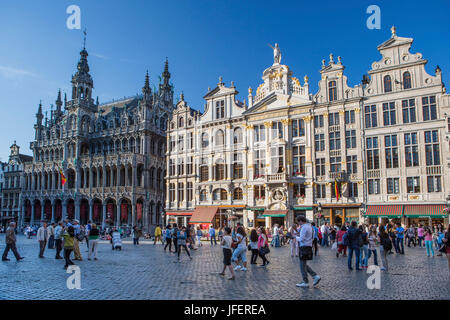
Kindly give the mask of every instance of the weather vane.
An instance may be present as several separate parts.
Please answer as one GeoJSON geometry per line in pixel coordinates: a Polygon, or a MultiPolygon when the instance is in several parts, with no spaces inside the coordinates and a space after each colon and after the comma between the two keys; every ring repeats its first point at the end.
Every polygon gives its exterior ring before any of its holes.
{"type": "Polygon", "coordinates": [[[84,36],[83,48],[85,49],[86,45],[86,39],[87,33],[87,29],[85,28],[83,32],[84,36]]]}

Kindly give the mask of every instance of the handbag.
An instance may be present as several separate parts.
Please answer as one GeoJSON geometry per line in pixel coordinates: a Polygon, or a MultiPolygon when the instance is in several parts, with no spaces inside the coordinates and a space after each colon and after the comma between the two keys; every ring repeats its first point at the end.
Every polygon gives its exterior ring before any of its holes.
{"type": "Polygon", "coordinates": [[[262,247],[259,249],[261,254],[264,255],[268,254],[269,252],[270,254],[270,250],[268,246],[264,246],[266,247],[262,247]]]}
{"type": "Polygon", "coordinates": [[[248,251],[251,251],[252,250],[251,245],[248,245],[248,251]]]}
{"type": "Polygon", "coordinates": [[[299,259],[304,261],[305,260],[312,260],[313,258],[313,251],[311,246],[301,246],[299,249],[299,259]]]}

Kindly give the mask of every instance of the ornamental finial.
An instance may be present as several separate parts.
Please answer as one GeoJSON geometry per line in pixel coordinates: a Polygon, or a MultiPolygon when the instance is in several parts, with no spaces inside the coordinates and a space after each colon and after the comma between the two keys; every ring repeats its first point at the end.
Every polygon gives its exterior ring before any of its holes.
{"type": "Polygon", "coordinates": [[[393,26],[391,28],[392,37],[396,36],[396,28],[397,27],[393,26]]]}

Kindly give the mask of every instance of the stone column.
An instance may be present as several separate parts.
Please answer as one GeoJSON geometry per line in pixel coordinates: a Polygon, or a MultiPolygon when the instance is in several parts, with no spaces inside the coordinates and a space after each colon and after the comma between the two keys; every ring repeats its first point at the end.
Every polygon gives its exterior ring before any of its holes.
{"type": "Polygon", "coordinates": [[[75,219],[79,221],[80,221],[80,202],[79,200],[75,200],[74,202],[75,208],[75,219]]]}
{"type": "Polygon", "coordinates": [[[104,203],[102,205],[103,209],[102,207],[102,229],[105,229],[105,223],[107,211],[107,205],[108,204],[104,203]]]}
{"type": "Polygon", "coordinates": [[[88,220],[93,221],[93,201],[92,199],[89,203],[89,216],[88,220]]]}
{"type": "Polygon", "coordinates": [[[30,225],[33,225],[34,224],[35,210],[35,205],[34,201],[32,201],[31,206],[32,207],[31,214],[30,225]]]}
{"type": "Polygon", "coordinates": [[[46,217],[45,214],[45,202],[41,203],[41,222],[43,219],[44,221],[46,217]]]}
{"type": "Polygon", "coordinates": [[[52,204],[51,202],[52,212],[51,219],[51,223],[55,222],[55,206],[56,204],[54,200],[52,204]]]}
{"type": "Polygon", "coordinates": [[[89,170],[89,188],[92,189],[93,183],[93,173],[92,166],[89,170]]]}
{"type": "Polygon", "coordinates": [[[136,204],[134,200],[131,206],[132,207],[131,222],[132,226],[136,225],[136,204]]]}
{"type": "Polygon", "coordinates": [[[120,218],[121,213],[120,210],[120,205],[118,202],[116,206],[117,208],[116,217],[115,221],[116,219],[116,227],[120,226],[120,220],[121,216],[120,218]]]}
{"type": "Polygon", "coordinates": [[[64,199],[60,199],[62,200],[62,219],[66,219],[67,215],[67,203],[68,202],[64,201],[64,199]]]}

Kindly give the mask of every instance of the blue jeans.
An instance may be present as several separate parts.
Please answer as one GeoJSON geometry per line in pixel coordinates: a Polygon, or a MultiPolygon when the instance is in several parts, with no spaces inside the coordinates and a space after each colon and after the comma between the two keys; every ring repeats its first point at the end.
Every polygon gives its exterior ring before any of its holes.
{"type": "Polygon", "coordinates": [[[363,245],[360,249],[360,257],[361,267],[364,266],[368,267],[368,260],[370,256],[369,249],[368,245],[363,245]],[[364,259],[363,257],[364,255],[364,259]]]}
{"type": "Polygon", "coordinates": [[[359,269],[360,263],[360,249],[359,247],[357,248],[348,247],[348,268],[351,269],[352,269],[352,260],[353,252],[355,252],[356,260],[356,269],[359,269]]]}
{"type": "MultiPolygon", "coordinates": [[[[374,258],[374,264],[377,265],[378,265],[377,258],[377,251],[376,249],[374,250],[369,250],[369,253],[368,258],[369,260],[373,252],[374,258]]],[[[367,267],[367,264],[366,265],[367,267]]]]}
{"type": "Polygon", "coordinates": [[[433,241],[431,240],[425,240],[425,245],[427,253],[427,256],[434,256],[433,241]]]}
{"type": "Polygon", "coordinates": [[[214,241],[214,245],[216,245],[217,244],[215,235],[211,235],[210,237],[210,241],[211,245],[213,245],[213,241],[214,241]]]}
{"type": "Polygon", "coordinates": [[[240,257],[243,263],[247,261],[246,256],[246,254],[247,248],[245,248],[237,247],[233,253],[232,256],[232,261],[237,263],[240,257]]]}
{"type": "Polygon", "coordinates": [[[327,234],[323,234],[322,243],[321,245],[323,246],[327,246],[328,248],[328,236],[327,234]]]}
{"type": "Polygon", "coordinates": [[[308,283],[308,278],[307,274],[309,273],[312,277],[315,277],[317,274],[313,271],[311,267],[307,265],[307,260],[300,260],[300,269],[303,280],[306,283],[308,283]]]}
{"type": "Polygon", "coordinates": [[[397,236],[396,241],[396,249],[397,253],[401,253],[404,254],[404,244],[403,240],[405,239],[401,238],[398,238],[397,236]]]}
{"type": "Polygon", "coordinates": [[[273,246],[276,247],[280,247],[280,239],[279,235],[277,235],[273,237],[273,246]]]}

